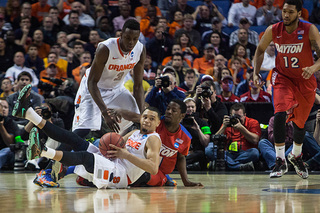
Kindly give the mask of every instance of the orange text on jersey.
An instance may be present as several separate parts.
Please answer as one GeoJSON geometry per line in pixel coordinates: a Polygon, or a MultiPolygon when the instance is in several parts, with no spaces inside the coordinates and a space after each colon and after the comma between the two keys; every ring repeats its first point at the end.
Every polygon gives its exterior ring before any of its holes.
{"type": "Polygon", "coordinates": [[[137,150],[138,150],[141,144],[140,142],[134,141],[132,139],[128,139],[126,145],[127,145],[137,150]]]}
{"type": "Polygon", "coordinates": [[[120,65],[110,64],[108,68],[108,70],[112,70],[119,71],[129,70],[133,69],[133,68],[135,65],[135,63],[129,63],[131,64],[120,65]]]}

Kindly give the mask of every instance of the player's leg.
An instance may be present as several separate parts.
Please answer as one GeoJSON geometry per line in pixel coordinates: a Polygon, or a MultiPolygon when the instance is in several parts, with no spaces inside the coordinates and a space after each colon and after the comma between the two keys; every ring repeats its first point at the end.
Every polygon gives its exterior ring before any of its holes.
{"type": "Polygon", "coordinates": [[[283,175],[288,171],[287,163],[285,157],[285,144],[286,130],[285,126],[286,122],[286,116],[287,116],[286,112],[278,112],[275,114],[274,121],[274,138],[275,142],[276,160],[275,165],[272,172],[270,173],[270,177],[273,178],[281,177],[283,175]]]}
{"type": "Polygon", "coordinates": [[[288,155],[288,159],[293,165],[297,174],[302,178],[304,179],[308,178],[308,171],[305,164],[302,159],[302,148],[303,142],[305,135],[305,130],[303,127],[302,129],[298,127],[294,122],[293,124],[294,128],[294,132],[293,137],[294,141],[292,150],[288,155]]]}

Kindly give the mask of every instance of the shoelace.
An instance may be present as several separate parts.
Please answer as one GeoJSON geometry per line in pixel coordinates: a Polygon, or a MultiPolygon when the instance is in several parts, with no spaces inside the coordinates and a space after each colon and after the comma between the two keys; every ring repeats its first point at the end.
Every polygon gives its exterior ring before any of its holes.
{"type": "Polygon", "coordinates": [[[283,165],[283,160],[281,158],[277,158],[276,160],[276,164],[273,170],[274,171],[279,171],[281,166],[283,165]]]}
{"type": "Polygon", "coordinates": [[[306,170],[306,169],[302,160],[301,156],[297,157],[295,157],[294,160],[295,162],[298,166],[299,170],[303,171],[304,173],[306,170]]]}

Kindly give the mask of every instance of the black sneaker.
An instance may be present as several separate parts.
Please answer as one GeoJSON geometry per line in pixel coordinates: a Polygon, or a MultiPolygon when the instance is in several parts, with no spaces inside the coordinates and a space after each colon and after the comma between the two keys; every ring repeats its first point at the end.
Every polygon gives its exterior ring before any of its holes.
{"type": "Polygon", "coordinates": [[[30,96],[32,85],[30,84],[28,84],[20,91],[16,104],[15,104],[12,112],[12,116],[23,118],[25,118],[25,115],[27,110],[30,106],[30,96]]]}
{"type": "Polygon", "coordinates": [[[255,169],[252,161],[249,162],[244,164],[241,164],[240,166],[240,170],[243,171],[255,171],[255,169]]]}
{"type": "Polygon", "coordinates": [[[284,160],[278,157],[276,159],[276,163],[271,173],[270,174],[270,178],[275,178],[282,177],[286,172],[287,174],[288,168],[287,163],[285,159],[284,160]]]}
{"type": "Polygon", "coordinates": [[[297,157],[296,157],[290,152],[287,157],[290,162],[291,162],[294,167],[296,172],[301,178],[306,179],[308,178],[308,170],[305,164],[302,159],[302,153],[297,157]]]}

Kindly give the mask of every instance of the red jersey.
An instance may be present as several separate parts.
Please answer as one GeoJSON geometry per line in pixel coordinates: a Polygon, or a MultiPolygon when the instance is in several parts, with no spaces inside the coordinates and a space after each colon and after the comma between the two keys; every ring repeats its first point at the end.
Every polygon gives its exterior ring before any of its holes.
{"type": "Polygon", "coordinates": [[[283,22],[280,22],[272,26],[272,37],[275,44],[276,50],[276,68],[279,73],[289,78],[298,78],[303,79],[301,75],[303,71],[302,72],[302,68],[311,66],[314,64],[311,46],[309,38],[309,31],[311,23],[301,20],[300,20],[298,24],[298,28],[290,34],[286,32],[283,22]]]}
{"type": "Polygon", "coordinates": [[[186,156],[188,153],[190,146],[192,137],[188,131],[180,124],[180,126],[178,130],[174,133],[169,132],[166,128],[165,126],[164,119],[162,119],[160,124],[157,128],[156,131],[160,136],[162,143],[162,145],[160,151],[160,158],[161,156],[159,170],[165,174],[170,174],[174,169],[176,164],[177,158],[177,154],[178,152],[186,156]]]}
{"type": "Polygon", "coordinates": [[[245,93],[240,96],[240,102],[271,102],[272,98],[270,94],[269,93],[262,90],[260,90],[259,95],[256,101],[251,95],[251,91],[249,91],[245,93]]]}
{"type": "Polygon", "coordinates": [[[239,102],[240,100],[241,99],[237,96],[233,94],[230,94],[232,95],[228,98],[225,98],[225,97],[221,95],[217,95],[217,98],[218,96],[221,100],[221,102],[239,102]]]}

